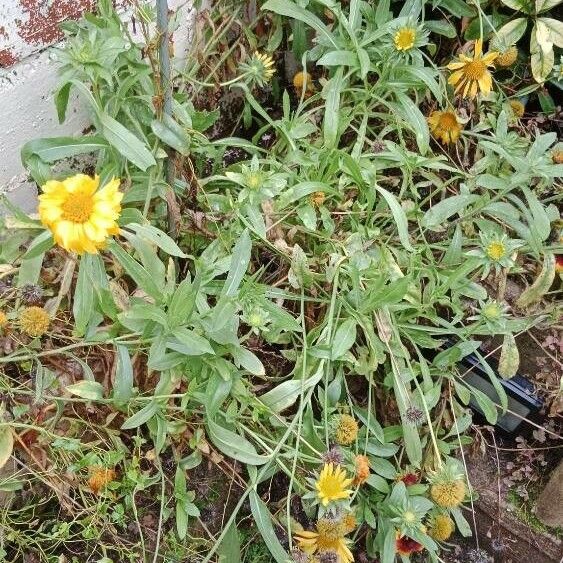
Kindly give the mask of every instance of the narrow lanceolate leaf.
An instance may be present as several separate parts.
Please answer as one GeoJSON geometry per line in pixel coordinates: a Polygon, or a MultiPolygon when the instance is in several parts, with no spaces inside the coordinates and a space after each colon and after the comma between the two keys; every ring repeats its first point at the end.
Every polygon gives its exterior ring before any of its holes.
{"type": "Polygon", "coordinates": [[[409,239],[408,230],[408,221],[404,210],[397,199],[392,193],[381,187],[376,185],[375,188],[384,198],[392,213],[401,243],[406,250],[414,251],[409,239]]]}
{"type": "Polygon", "coordinates": [[[353,345],[356,339],[356,321],[353,319],[347,319],[340,325],[335,334],[332,343],[331,358],[334,360],[341,358],[353,345]]]}
{"type": "Polygon", "coordinates": [[[230,267],[221,295],[226,297],[235,295],[248,267],[250,261],[252,244],[249,234],[248,229],[245,229],[234,247],[230,267]]]}
{"type": "Polygon", "coordinates": [[[103,398],[103,386],[99,383],[95,381],[84,380],[74,384],[70,385],[66,387],[66,390],[72,394],[85,399],[92,400],[97,400],[103,398]]]}
{"type": "Polygon", "coordinates": [[[324,141],[327,148],[334,147],[337,145],[339,125],[340,101],[340,97],[343,86],[343,67],[339,67],[336,71],[334,75],[329,81],[325,88],[326,92],[326,101],[323,130],[324,141]]]}
{"type": "Polygon", "coordinates": [[[94,299],[94,286],[92,282],[91,265],[93,260],[92,255],[87,254],[81,258],[76,286],[74,294],[73,309],[73,314],[75,321],[75,331],[78,336],[82,336],[85,332],[92,314],[94,299]]]}
{"type": "Polygon", "coordinates": [[[121,402],[125,402],[132,396],[133,386],[133,368],[128,349],[122,345],[117,345],[117,364],[114,385],[114,400],[121,402]]]}
{"type": "Polygon", "coordinates": [[[211,441],[221,452],[229,457],[250,465],[261,465],[267,462],[269,458],[258,454],[253,444],[240,435],[221,426],[209,418],[207,425],[207,429],[208,435],[211,441]]]}
{"type": "Polygon", "coordinates": [[[278,563],[285,563],[290,559],[288,554],[283,548],[275,533],[272,521],[272,517],[265,503],[261,500],[256,491],[252,490],[249,495],[252,514],[257,527],[260,532],[265,543],[274,559],[278,563]]]}
{"type": "Polygon", "coordinates": [[[506,334],[504,338],[499,361],[498,370],[499,375],[504,379],[509,379],[515,376],[518,370],[520,361],[519,351],[514,336],[511,334],[506,334]]]}
{"type": "Polygon", "coordinates": [[[548,252],[545,256],[543,266],[541,271],[533,284],[526,289],[521,295],[516,302],[517,307],[523,308],[539,301],[549,290],[555,278],[556,268],[556,261],[555,256],[552,252],[548,252]]]}
{"type": "Polygon", "coordinates": [[[154,166],[156,162],[152,154],[147,148],[144,143],[120,123],[106,113],[100,112],[98,116],[102,127],[103,135],[114,148],[127,159],[140,169],[146,171],[149,167],[154,166]]]}
{"type": "Polygon", "coordinates": [[[12,431],[9,425],[0,426],[0,469],[6,464],[12,453],[14,444],[12,431]]]}

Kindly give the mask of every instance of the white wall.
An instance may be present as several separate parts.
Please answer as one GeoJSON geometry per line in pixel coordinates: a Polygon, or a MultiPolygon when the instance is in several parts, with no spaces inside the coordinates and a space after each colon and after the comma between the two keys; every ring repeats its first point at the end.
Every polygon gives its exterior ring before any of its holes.
{"type": "MultiPolygon", "coordinates": [[[[24,57],[8,68],[0,68],[0,193],[7,193],[9,198],[27,211],[33,211],[35,207],[36,185],[26,181],[27,177],[21,164],[20,155],[21,145],[34,138],[78,134],[88,125],[88,114],[76,98],[71,102],[64,125],[59,125],[52,97],[58,83],[57,69],[53,54],[52,47],[23,44],[13,30],[4,24],[15,21],[13,11],[23,0],[0,0],[0,52],[14,53],[14,57],[24,57]]],[[[190,31],[195,13],[189,0],[169,0],[170,9],[182,9],[181,25],[174,35],[176,56],[180,59],[176,64],[181,64],[181,59],[186,50],[190,37],[190,31]]],[[[46,5],[54,0],[40,0],[46,5]]],[[[67,0],[65,1],[79,3],[79,0],[67,0]]],[[[25,18],[26,14],[22,13],[20,18],[25,18]]]]}

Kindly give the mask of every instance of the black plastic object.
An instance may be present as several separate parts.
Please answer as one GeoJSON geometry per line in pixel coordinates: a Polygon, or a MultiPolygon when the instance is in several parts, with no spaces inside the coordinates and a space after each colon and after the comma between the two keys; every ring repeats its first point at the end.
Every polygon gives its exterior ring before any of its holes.
{"type": "MultiPolygon", "coordinates": [[[[508,411],[497,419],[496,426],[511,434],[517,430],[525,418],[533,417],[543,407],[543,402],[536,396],[533,384],[523,376],[517,375],[507,381],[498,376],[499,381],[507,393],[508,401],[508,411]]],[[[497,404],[498,396],[480,360],[476,354],[470,354],[461,359],[460,364],[467,372],[463,377],[465,382],[483,392],[497,404]]],[[[472,397],[469,406],[478,413],[484,414],[476,402],[472,397]]],[[[491,368],[496,371],[498,364],[494,359],[487,362],[491,368]]],[[[449,342],[449,346],[454,344],[449,342]]]]}

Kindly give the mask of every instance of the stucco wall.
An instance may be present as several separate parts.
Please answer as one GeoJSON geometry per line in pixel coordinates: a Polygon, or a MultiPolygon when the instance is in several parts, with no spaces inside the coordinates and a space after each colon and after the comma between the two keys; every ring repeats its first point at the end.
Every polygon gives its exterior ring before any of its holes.
{"type": "MultiPolygon", "coordinates": [[[[52,97],[58,83],[56,66],[51,47],[62,38],[58,25],[65,20],[78,18],[84,11],[93,9],[95,0],[0,0],[0,192],[8,193],[10,199],[28,211],[33,211],[35,205],[36,187],[28,181],[20,160],[20,148],[26,141],[40,137],[79,134],[88,124],[88,114],[75,97],[72,102],[64,125],[59,125],[52,97]]],[[[188,43],[194,14],[190,0],[168,0],[169,7],[173,10],[182,10],[181,25],[175,33],[175,51],[180,65],[188,43]]],[[[127,14],[128,0],[123,0],[119,2],[127,14]]]]}

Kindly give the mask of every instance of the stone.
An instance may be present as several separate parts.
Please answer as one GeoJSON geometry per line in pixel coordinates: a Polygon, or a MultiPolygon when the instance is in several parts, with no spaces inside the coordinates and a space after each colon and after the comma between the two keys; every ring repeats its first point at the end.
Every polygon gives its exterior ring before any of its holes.
{"type": "Polygon", "coordinates": [[[563,459],[551,475],[549,481],[537,500],[536,511],[537,518],[545,525],[551,527],[563,527],[563,459]]]}

